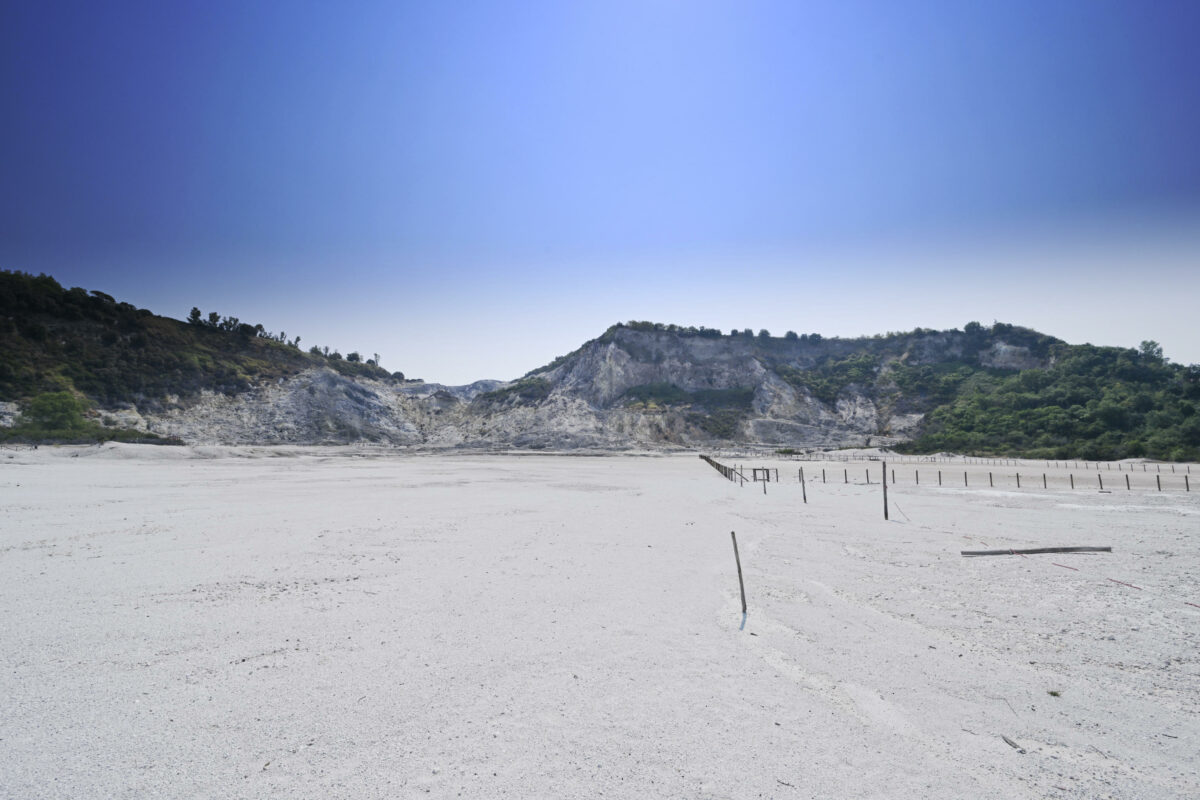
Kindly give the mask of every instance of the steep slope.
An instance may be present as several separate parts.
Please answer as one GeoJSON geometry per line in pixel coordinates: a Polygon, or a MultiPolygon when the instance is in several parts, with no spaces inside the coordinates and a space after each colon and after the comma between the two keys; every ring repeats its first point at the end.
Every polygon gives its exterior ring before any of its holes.
{"type": "Polygon", "coordinates": [[[170,398],[193,398],[205,391],[235,395],[265,382],[295,376],[311,368],[327,367],[347,376],[390,379],[388,372],[372,364],[303,352],[294,344],[288,344],[261,328],[228,317],[221,321],[185,323],[116,300],[103,292],[63,287],[50,276],[0,271],[0,401],[25,401],[42,392],[73,390],[103,408],[115,408],[131,403],[150,409],[170,398]]]}
{"type": "Polygon", "coordinates": [[[480,413],[509,422],[518,410],[539,409],[549,404],[576,420],[572,430],[582,433],[591,428],[688,444],[728,439],[792,446],[897,442],[910,436],[938,399],[919,384],[925,375],[948,362],[975,370],[1045,366],[1053,339],[1022,329],[999,325],[994,333],[977,326],[966,332],[919,331],[860,340],[825,339],[817,335],[778,337],[721,334],[710,329],[682,329],[647,323],[620,324],[565,358],[475,402],[480,413]],[[904,392],[897,381],[908,382],[912,391],[904,392]]]}
{"type": "Polygon", "coordinates": [[[574,352],[494,392],[481,394],[472,404],[492,437],[523,446],[608,446],[625,441],[702,445],[731,440],[790,447],[860,444],[892,445],[915,450],[950,449],[980,453],[1015,453],[1045,457],[1200,459],[1200,367],[1168,364],[1152,341],[1139,350],[1069,344],[1034,331],[998,322],[989,328],[971,322],[961,331],[918,330],[851,340],[806,336],[724,335],[712,329],[686,329],[649,323],[618,325],[574,352]]]}

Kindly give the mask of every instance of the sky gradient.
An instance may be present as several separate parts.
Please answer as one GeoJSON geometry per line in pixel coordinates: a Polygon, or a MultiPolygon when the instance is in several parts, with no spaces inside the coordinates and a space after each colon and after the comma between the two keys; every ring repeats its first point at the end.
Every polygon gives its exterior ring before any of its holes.
{"type": "Polygon", "coordinates": [[[0,268],[39,272],[181,319],[196,305],[340,350],[381,354],[384,367],[446,383],[519,376],[624,320],[851,335],[998,320],[1026,325],[1071,341],[1130,346],[1155,338],[1173,361],[1200,362],[1200,47],[1200,4],[1189,2],[676,2],[642,0],[594,3],[209,2],[9,3],[0,14],[0,268]]]}

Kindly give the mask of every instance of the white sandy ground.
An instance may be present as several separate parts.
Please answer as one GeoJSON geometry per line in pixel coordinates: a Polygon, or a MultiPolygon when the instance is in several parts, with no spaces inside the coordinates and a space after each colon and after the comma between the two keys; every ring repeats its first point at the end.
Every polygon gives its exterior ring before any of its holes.
{"type": "Polygon", "coordinates": [[[696,457],[372,457],[346,450],[107,447],[0,451],[0,796],[5,798],[286,797],[688,797],[1180,798],[1200,796],[1200,613],[1200,543],[1200,492],[1170,486],[1100,494],[1096,489],[986,487],[987,467],[972,466],[971,488],[912,484],[914,464],[898,466],[891,522],[883,521],[879,485],[863,486],[862,465],[850,465],[852,484],[841,484],[842,465],[805,464],[809,503],[802,504],[796,462],[776,462],[786,483],[733,485],[696,457]],[[962,558],[960,549],[1112,544],[1113,554],[962,558]],[[730,531],[738,531],[750,609],[743,631],[730,531]]]}

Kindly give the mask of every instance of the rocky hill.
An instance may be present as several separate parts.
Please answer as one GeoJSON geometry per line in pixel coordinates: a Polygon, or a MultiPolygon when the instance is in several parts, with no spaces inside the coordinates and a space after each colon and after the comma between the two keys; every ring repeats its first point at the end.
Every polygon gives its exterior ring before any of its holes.
{"type": "Polygon", "coordinates": [[[784,337],[638,322],[616,325],[575,351],[514,381],[480,381],[460,388],[410,381],[371,362],[355,362],[301,350],[281,337],[262,335],[252,326],[169,320],[81,289],[65,290],[48,278],[0,272],[0,322],[0,426],[15,432],[16,412],[45,391],[68,391],[88,402],[92,419],[107,428],[138,431],[195,443],[328,443],[375,441],[407,446],[554,449],[665,446],[709,447],[729,441],[792,448],[873,445],[1056,456],[1196,458],[1200,451],[1200,369],[1167,364],[1150,341],[1140,351],[1069,344],[1034,331],[1000,323],[947,331],[920,329],[853,340],[789,333],[784,337]]]}

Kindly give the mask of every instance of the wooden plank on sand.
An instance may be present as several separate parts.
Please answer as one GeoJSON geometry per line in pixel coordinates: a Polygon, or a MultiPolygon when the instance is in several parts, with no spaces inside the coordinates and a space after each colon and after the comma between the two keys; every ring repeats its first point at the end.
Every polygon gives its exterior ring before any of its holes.
{"type": "Polygon", "coordinates": [[[1098,547],[1081,546],[1077,547],[1057,547],[1022,549],[989,550],[981,551],[961,551],[962,556],[970,557],[979,556],[1010,555],[1014,554],[1021,555],[1036,554],[1059,553],[1104,552],[1112,552],[1111,546],[1098,547]]]}

